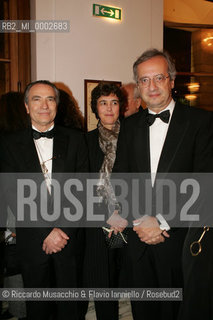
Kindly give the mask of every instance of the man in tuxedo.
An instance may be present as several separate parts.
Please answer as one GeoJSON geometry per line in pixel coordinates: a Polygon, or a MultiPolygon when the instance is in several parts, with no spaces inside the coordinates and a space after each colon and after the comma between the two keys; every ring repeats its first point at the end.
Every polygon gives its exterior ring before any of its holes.
{"type": "MultiPolygon", "coordinates": [[[[17,173],[30,173],[29,177],[37,175],[36,180],[38,188],[41,181],[45,181],[47,190],[48,204],[50,208],[53,201],[51,193],[54,194],[51,183],[51,179],[57,177],[56,173],[66,173],[69,178],[68,173],[87,172],[88,166],[87,148],[85,143],[83,134],[79,130],[65,128],[54,125],[54,121],[57,110],[57,105],[59,101],[59,93],[55,85],[48,81],[44,80],[40,80],[29,84],[26,88],[24,97],[25,101],[26,110],[30,117],[31,123],[30,127],[14,134],[8,134],[0,140],[1,150],[0,163],[2,172],[17,173]]],[[[38,227],[30,228],[25,225],[24,228],[17,228],[17,256],[19,256],[24,284],[25,288],[47,288],[51,287],[64,288],[74,288],[78,286],[78,274],[80,267],[81,256],[82,252],[82,231],[78,228],[70,228],[71,222],[64,229],[55,224],[45,223],[41,226],[39,219],[41,212],[39,212],[40,202],[39,198],[37,202],[38,222],[38,227]]],[[[50,302],[36,301],[31,302],[27,302],[27,315],[29,320],[47,319],[51,319],[53,309],[50,302]]],[[[64,320],[70,317],[73,319],[79,319],[78,308],[77,302],[69,302],[57,302],[57,311],[54,315],[54,319],[64,320]]],[[[24,217],[28,216],[27,207],[24,212],[24,217]]],[[[12,211],[18,208],[13,208],[14,204],[12,204],[12,211]]]]}
{"type": "MultiPolygon", "coordinates": [[[[172,173],[202,172],[208,170],[207,164],[211,154],[211,130],[212,122],[210,113],[203,110],[188,107],[172,100],[172,91],[176,74],[175,65],[168,54],[153,48],[145,52],[138,58],[133,67],[134,77],[142,98],[148,108],[124,120],[119,137],[116,161],[113,172],[122,172],[143,173],[150,177],[152,186],[151,190],[154,194],[156,180],[159,173],[167,174],[172,173]]],[[[135,219],[133,211],[132,216],[133,227],[129,230],[127,254],[128,255],[129,281],[128,286],[138,288],[183,288],[181,261],[182,248],[187,228],[170,228],[169,222],[164,217],[164,212],[156,212],[156,207],[153,199],[151,207],[152,213],[147,217],[135,219]]],[[[179,306],[179,302],[139,301],[132,301],[132,309],[134,320],[159,319],[176,319],[179,306]]],[[[140,212],[142,216],[148,212],[140,212]]],[[[145,201],[144,197],[141,202],[145,201]]]]}

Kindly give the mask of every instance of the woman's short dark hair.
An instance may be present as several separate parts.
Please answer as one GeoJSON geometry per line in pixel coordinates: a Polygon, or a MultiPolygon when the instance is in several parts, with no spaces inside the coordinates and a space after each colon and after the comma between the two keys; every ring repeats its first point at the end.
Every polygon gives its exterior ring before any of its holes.
{"type": "Polygon", "coordinates": [[[112,82],[101,82],[92,90],[91,97],[91,107],[92,111],[96,116],[97,119],[99,119],[97,108],[97,100],[102,96],[108,96],[111,94],[112,94],[116,95],[119,101],[119,111],[121,116],[123,114],[123,110],[125,106],[125,102],[126,98],[119,86],[112,82]]]}

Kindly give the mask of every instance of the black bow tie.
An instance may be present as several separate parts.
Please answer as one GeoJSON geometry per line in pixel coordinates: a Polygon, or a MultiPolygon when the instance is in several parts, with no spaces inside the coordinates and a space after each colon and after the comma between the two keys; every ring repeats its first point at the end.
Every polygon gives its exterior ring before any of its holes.
{"type": "Polygon", "coordinates": [[[40,132],[33,129],[32,130],[33,138],[37,140],[37,139],[44,138],[42,137],[48,138],[50,139],[54,137],[54,127],[52,130],[44,132],[40,132]]]}
{"type": "Polygon", "coordinates": [[[167,110],[160,113],[156,114],[147,113],[146,118],[148,125],[151,126],[154,122],[156,118],[160,118],[163,122],[168,123],[169,121],[170,116],[170,112],[171,111],[167,110]]]}

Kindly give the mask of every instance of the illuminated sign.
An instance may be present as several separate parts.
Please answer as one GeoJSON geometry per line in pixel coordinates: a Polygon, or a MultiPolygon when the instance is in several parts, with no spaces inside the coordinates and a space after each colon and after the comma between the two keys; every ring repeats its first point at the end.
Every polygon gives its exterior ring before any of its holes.
{"type": "Polygon", "coordinates": [[[121,20],[121,9],[112,7],[104,6],[97,4],[93,4],[93,15],[96,16],[101,17],[105,17],[118,20],[121,20]]]}

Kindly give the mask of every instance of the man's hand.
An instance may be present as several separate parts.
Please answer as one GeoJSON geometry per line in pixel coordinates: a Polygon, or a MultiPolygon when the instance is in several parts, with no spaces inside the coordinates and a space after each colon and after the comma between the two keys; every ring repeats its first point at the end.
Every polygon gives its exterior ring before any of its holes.
{"type": "Polygon", "coordinates": [[[49,254],[56,253],[62,250],[66,245],[69,238],[62,230],[58,228],[54,228],[50,233],[45,239],[43,242],[42,250],[46,252],[44,253],[49,254]]]}
{"type": "Polygon", "coordinates": [[[109,238],[110,238],[112,233],[113,231],[116,235],[119,232],[121,232],[127,227],[128,223],[128,221],[120,216],[117,210],[114,211],[114,212],[107,221],[107,225],[108,223],[111,227],[111,231],[112,230],[109,234],[109,238]]]}
{"type": "Polygon", "coordinates": [[[141,218],[133,221],[134,228],[133,229],[137,234],[141,241],[146,243],[149,244],[157,244],[165,241],[165,237],[169,238],[170,237],[168,233],[165,230],[163,231],[160,229],[159,224],[156,218],[148,216],[145,216],[141,218]]]}

